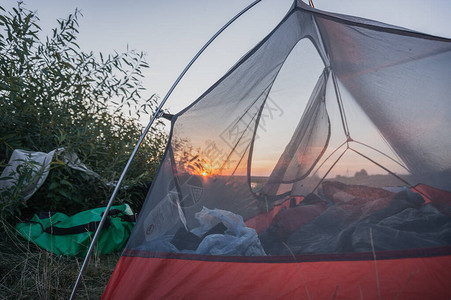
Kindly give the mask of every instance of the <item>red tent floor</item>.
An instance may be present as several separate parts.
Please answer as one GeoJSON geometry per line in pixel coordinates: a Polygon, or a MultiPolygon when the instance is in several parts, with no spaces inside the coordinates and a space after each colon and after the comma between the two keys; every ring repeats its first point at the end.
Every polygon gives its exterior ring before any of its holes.
{"type": "Polygon", "coordinates": [[[451,299],[451,262],[450,247],[438,248],[440,255],[424,257],[370,259],[372,253],[366,254],[367,259],[352,260],[315,261],[305,262],[277,262],[275,257],[268,262],[251,262],[211,261],[188,259],[129,256],[122,256],[101,299],[308,299],[451,299]]]}

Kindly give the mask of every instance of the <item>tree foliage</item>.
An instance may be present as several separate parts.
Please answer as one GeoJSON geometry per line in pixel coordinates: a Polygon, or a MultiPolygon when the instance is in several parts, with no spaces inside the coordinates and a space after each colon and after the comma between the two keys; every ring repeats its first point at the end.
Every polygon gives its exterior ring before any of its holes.
{"type": "Polygon", "coordinates": [[[359,178],[369,177],[368,176],[368,174],[366,170],[365,169],[361,169],[361,170],[355,173],[354,177],[359,178]]]}
{"type": "MultiPolygon", "coordinates": [[[[37,15],[20,3],[9,12],[0,7],[0,161],[4,166],[14,149],[21,149],[46,152],[62,147],[78,155],[82,162],[101,176],[102,180],[71,169],[59,160],[54,161],[48,178],[44,186],[26,203],[29,208],[24,211],[55,210],[70,213],[106,204],[113,188],[104,182],[117,180],[143,129],[137,118],[142,114],[149,114],[155,111],[157,96],[142,99],[143,87],[141,83],[143,69],[148,67],[143,53],[132,50],[106,55],[82,51],[77,43],[79,11],[77,10],[66,18],[58,20],[58,27],[53,30],[51,35],[43,38],[37,15]]],[[[131,203],[134,208],[139,208],[145,194],[140,188],[144,182],[152,181],[166,142],[166,136],[159,123],[148,135],[141,147],[119,195],[119,200],[131,203]]]]}

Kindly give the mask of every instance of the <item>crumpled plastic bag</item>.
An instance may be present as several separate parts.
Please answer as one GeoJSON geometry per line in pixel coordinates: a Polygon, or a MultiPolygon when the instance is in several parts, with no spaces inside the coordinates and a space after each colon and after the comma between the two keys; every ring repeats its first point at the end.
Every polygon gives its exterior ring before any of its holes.
{"type": "MultiPolygon", "coordinates": [[[[44,183],[50,171],[50,165],[55,156],[60,156],[60,159],[68,166],[73,169],[78,170],[95,177],[101,179],[100,175],[86,167],[81,161],[75,153],[68,152],[63,148],[58,148],[47,153],[30,151],[19,149],[14,150],[7,165],[2,172],[0,176],[0,191],[13,188],[16,186],[19,175],[19,169],[24,166],[28,166],[30,173],[30,180],[24,183],[21,189],[20,193],[24,201],[28,200],[44,183]]],[[[104,181],[106,185],[115,185],[104,181]]]]}
{"type": "Polygon", "coordinates": [[[210,210],[204,207],[201,211],[195,214],[195,218],[199,221],[200,226],[190,231],[200,237],[202,236],[213,227],[221,222],[225,225],[226,229],[224,234],[211,234],[206,236],[200,243],[196,250],[180,250],[171,243],[173,235],[163,235],[155,239],[146,242],[142,245],[134,249],[139,250],[157,252],[212,255],[233,256],[267,256],[262,246],[255,230],[246,226],[241,216],[225,210],[215,209],[210,210]]]}
{"type": "Polygon", "coordinates": [[[204,206],[201,211],[195,214],[195,218],[199,221],[200,227],[194,228],[191,232],[199,236],[200,236],[219,223],[222,222],[227,228],[224,234],[212,234],[205,237],[200,244],[195,252],[197,254],[221,255],[228,256],[264,256],[266,255],[255,230],[246,226],[241,216],[225,210],[217,209],[210,210],[204,206]]]}

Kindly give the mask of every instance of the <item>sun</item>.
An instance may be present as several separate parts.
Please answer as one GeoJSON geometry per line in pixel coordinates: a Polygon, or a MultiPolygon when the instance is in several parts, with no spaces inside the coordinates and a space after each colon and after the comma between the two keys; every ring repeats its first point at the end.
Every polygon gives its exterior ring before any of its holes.
{"type": "Polygon", "coordinates": [[[202,176],[206,177],[208,174],[205,170],[202,174],[202,176]]]}

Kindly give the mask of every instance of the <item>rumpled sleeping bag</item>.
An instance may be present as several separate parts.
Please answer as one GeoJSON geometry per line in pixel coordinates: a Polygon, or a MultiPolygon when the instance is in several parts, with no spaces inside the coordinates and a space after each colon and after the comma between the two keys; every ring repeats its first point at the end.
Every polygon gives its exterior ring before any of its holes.
{"type": "MultiPolygon", "coordinates": [[[[281,221],[275,217],[270,227],[260,235],[260,239],[267,253],[271,255],[279,255],[323,253],[371,252],[373,243],[375,251],[435,247],[451,244],[451,219],[448,215],[444,214],[442,209],[433,203],[424,204],[424,200],[420,194],[405,189],[397,193],[378,188],[344,184],[337,182],[323,182],[323,198],[316,203],[329,203],[329,207],[309,222],[298,222],[299,226],[287,236],[282,235],[277,229],[281,221]]],[[[312,204],[304,205],[289,209],[294,213],[296,209],[306,208],[312,204]]]]}

